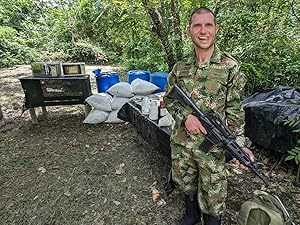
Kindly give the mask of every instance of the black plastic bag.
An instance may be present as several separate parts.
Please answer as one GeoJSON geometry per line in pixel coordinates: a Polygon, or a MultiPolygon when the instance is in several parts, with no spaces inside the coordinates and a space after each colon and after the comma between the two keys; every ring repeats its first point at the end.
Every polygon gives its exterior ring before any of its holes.
{"type": "Polygon", "coordinates": [[[268,92],[261,92],[249,97],[242,102],[245,113],[245,135],[250,138],[251,141],[267,149],[273,150],[281,153],[285,153],[296,145],[297,140],[299,137],[286,125],[284,125],[285,121],[295,119],[300,113],[300,94],[299,90],[285,86],[278,86],[278,87],[268,92]]]}

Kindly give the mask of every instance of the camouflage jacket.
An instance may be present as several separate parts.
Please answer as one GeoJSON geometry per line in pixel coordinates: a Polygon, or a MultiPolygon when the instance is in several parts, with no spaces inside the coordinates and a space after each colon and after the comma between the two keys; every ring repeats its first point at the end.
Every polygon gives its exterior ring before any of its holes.
{"type": "Polygon", "coordinates": [[[190,107],[184,107],[177,101],[167,97],[169,92],[174,84],[178,84],[187,95],[189,95],[199,108],[205,112],[213,110],[223,119],[233,133],[233,134],[237,136],[237,142],[244,147],[245,143],[245,140],[243,136],[244,114],[241,108],[240,99],[246,80],[243,74],[239,70],[239,65],[237,61],[229,55],[225,53],[221,53],[217,46],[215,46],[215,50],[210,60],[204,64],[199,64],[194,51],[185,61],[181,61],[176,64],[169,75],[166,87],[166,93],[164,99],[166,107],[175,120],[176,123],[171,135],[171,140],[182,145],[187,146],[189,142],[194,142],[197,138],[186,129],[184,123],[186,118],[192,111],[190,107]]]}

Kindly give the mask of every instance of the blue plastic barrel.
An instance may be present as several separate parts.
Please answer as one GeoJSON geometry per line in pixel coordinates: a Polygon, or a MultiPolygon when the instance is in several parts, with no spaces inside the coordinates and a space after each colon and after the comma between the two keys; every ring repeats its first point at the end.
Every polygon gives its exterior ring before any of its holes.
{"type": "Polygon", "coordinates": [[[164,92],[165,90],[165,86],[167,81],[168,75],[168,73],[164,72],[155,72],[150,75],[150,82],[154,84],[160,88],[156,91],[154,92],[156,93],[160,92],[164,92]]]}
{"type": "Polygon", "coordinates": [[[105,92],[112,86],[115,84],[120,82],[119,78],[119,74],[117,72],[113,72],[111,73],[103,73],[99,76],[95,76],[96,78],[97,90],[98,88],[98,93],[105,92]]]}
{"type": "Polygon", "coordinates": [[[150,80],[150,72],[145,70],[130,70],[128,73],[128,83],[130,83],[130,85],[133,80],[138,78],[143,80],[148,81],[150,80]]]}
{"type": "Polygon", "coordinates": [[[101,69],[96,69],[92,71],[95,75],[96,77],[101,75],[101,69]]]}

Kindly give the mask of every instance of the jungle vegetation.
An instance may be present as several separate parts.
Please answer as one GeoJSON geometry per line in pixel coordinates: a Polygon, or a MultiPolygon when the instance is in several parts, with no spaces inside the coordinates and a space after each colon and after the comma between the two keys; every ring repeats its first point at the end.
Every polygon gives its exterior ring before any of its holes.
{"type": "Polygon", "coordinates": [[[152,71],[169,71],[177,60],[181,59],[191,49],[191,43],[185,31],[190,13],[199,6],[206,6],[212,9],[216,14],[220,29],[217,42],[221,49],[228,52],[241,62],[241,68],[248,78],[247,95],[263,89],[271,88],[278,85],[300,86],[300,2],[295,0],[258,0],[254,1],[244,0],[162,0],[29,0],[2,0],[0,6],[0,68],[10,67],[19,64],[28,64],[33,61],[67,61],[72,62],[81,61],[98,64],[105,63],[123,66],[127,69],[144,69],[152,71]]]}

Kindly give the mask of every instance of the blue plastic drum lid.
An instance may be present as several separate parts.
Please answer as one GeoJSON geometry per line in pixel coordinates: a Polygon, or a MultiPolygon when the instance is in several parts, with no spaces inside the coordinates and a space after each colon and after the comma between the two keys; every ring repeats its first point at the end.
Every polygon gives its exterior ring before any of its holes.
{"type": "Polygon", "coordinates": [[[133,80],[138,78],[143,80],[148,81],[150,80],[150,72],[145,70],[130,70],[128,73],[128,83],[130,83],[131,84],[133,80]]]}
{"type": "Polygon", "coordinates": [[[152,73],[150,77],[150,82],[154,84],[160,88],[156,91],[154,92],[156,93],[165,91],[165,86],[167,82],[167,79],[169,74],[165,72],[154,72],[156,73],[152,73]]]}
{"type": "Polygon", "coordinates": [[[98,93],[105,92],[112,86],[115,84],[120,82],[119,78],[119,74],[115,72],[114,72],[110,74],[101,74],[101,76],[96,76],[96,81],[98,92],[98,93]]]}

